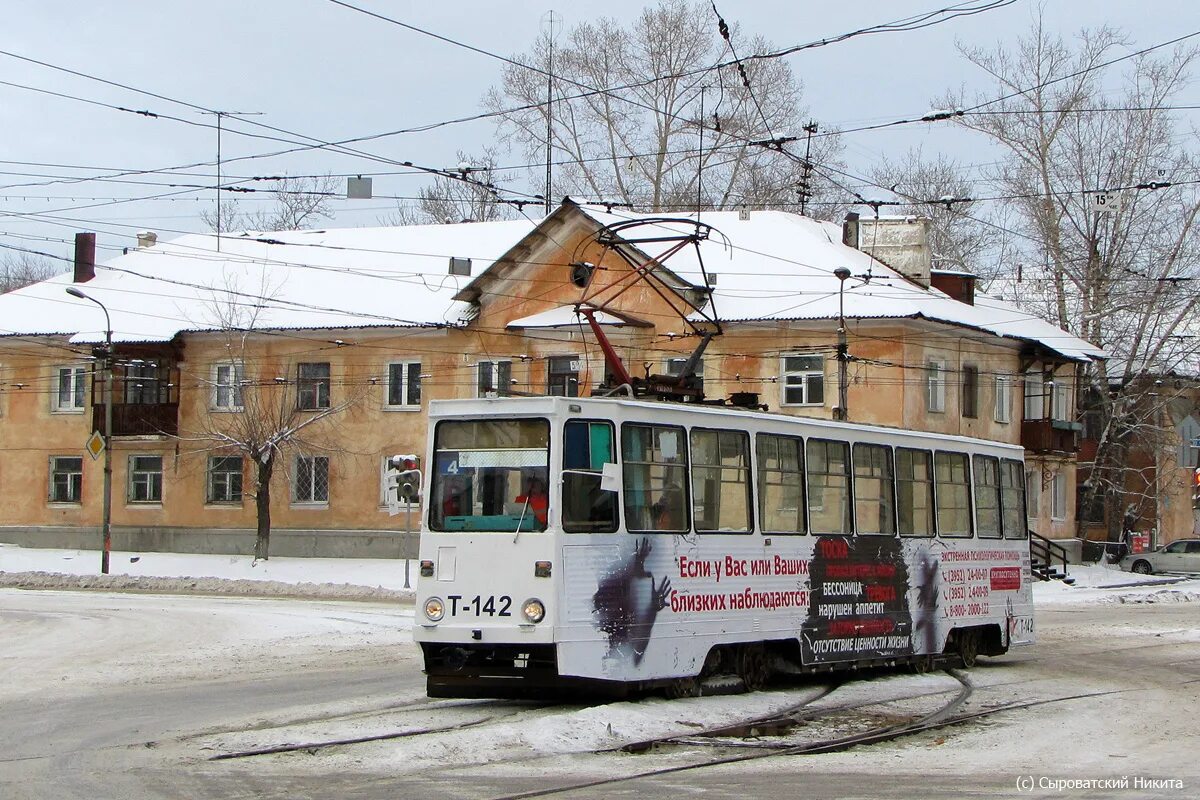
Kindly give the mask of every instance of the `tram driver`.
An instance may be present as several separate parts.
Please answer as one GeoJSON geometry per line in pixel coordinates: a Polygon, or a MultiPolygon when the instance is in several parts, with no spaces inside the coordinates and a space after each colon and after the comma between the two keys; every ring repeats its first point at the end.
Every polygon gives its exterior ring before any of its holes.
{"type": "Polygon", "coordinates": [[[530,477],[527,482],[527,487],[525,493],[516,497],[514,502],[521,503],[523,508],[527,505],[533,517],[543,528],[547,525],[548,517],[548,500],[545,481],[538,477],[530,477]]]}

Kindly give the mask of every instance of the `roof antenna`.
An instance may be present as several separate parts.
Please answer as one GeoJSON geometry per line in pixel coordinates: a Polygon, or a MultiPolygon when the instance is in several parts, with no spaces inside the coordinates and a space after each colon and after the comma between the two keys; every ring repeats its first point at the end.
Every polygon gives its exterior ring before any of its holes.
{"type": "Polygon", "coordinates": [[[551,212],[552,153],[553,107],[553,98],[554,16],[553,9],[548,14],[547,40],[548,48],[547,81],[546,121],[546,157],[544,203],[544,210],[547,217],[551,212]]]}

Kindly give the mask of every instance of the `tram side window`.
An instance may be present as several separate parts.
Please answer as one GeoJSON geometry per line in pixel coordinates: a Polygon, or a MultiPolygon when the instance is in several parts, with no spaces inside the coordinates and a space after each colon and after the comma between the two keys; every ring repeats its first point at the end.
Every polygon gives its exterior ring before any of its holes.
{"type": "Polygon", "coordinates": [[[564,425],[563,476],[563,528],[565,532],[604,533],[616,531],[618,525],[616,492],[601,490],[602,469],[606,463],[616,463],[614,429],[609,422],[571,420],[564,425]]]}
{"type": "Polygon", "coordinates": [[[1001,489],[1000,480],[999,461],[996,457],[974,456],[974,469],[976,520],[978,535],[982,538],[1001,538],[1001,521],[1000,514],[1001,502],[1000,493],[1001,489]]]}
{"type": "Polygon", "coordinates": [[[1028,529],[1026,520],[1024,468],[1022,462],[1006,459],[1001,461],[1001,519],[1004,538],[1023,539],[1028,537],[1028,529]]]}
{"type": "Polygon", "coordinates": [[[803,461],[803,439],[767,434],[759,434],[756,440],[760,520],[762,532],[789,534],[804,534],[806,529],[804,522],[803,461]]]}
{"type": "Polygon", "coordinates": [[[808,439],[807,448],[808,506],[811,531],[815,534],[848,534],[852,532],[850,516],[850,467],[848,443],[824,440],[808,439]]]}
{"type": "Polygon", "coordinates": [[[969,460],[967,454],[938,451],[935,455],[937,522],[940,535],[958,537],[970,537],[972,533],[969,460]]]}
{"type": "Polygon", "coordinates": [[[703,533],[747,533],[752,530],[749,474],[749,438],[745,432],[694,429],[691,433],[692,484],[694,496],[693,514],[696,531],[703,533]]]}
{"type": "Polygon", "coordinates": [[[689,530],[687,490],[687,440],[682,427],[641,424],[624,424],[622,430],[623,494],[627,530],[631,531],[684,532],[689,530]]]}
{"type": "Polygon", "coordinates": [[[441,531],[541,531],[546,529],[550,508],[547,492],[549,465],[549,421],[542,419],[512,419],[508,420],[448,420],[437,423],[434,436],[434,462],[430,487],[430,529],[441,531]]]}
{"type": "Polygon", "coordinates": [[[932,461],[931,452],[898,447],[896,451],[898,524],[900,534],[912,536],[932,536],[934,532],[934,519],[932,461]]]}
{"type": "Polygon", "coordinates": [[[858,443],[853,447],[855,515],[856,529],[859,534],[895,535],[895,499],[891,448],[884,446],[858,443]]]}

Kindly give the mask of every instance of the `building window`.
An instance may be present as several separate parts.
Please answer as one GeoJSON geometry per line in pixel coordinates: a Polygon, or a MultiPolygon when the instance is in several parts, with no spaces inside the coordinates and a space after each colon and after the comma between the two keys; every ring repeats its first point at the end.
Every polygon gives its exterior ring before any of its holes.
{"type": "Polygon", "coordinates": [[[50,461],[50,486],[49,501],[56,503],[77,503],[81,502],[82,486],[82,457],[52,457],[50,461]]]}
{"type": "Polygon", "coordinates": [[[163,464],[161,456],[142,456],[134,455],[129,458],[129,475],[128,500],[132,503],[162,503],[162,472],[163,464]]]}
{"type": "Polygon", "coordinates": [[[978,367],[973,365],[964,365],[962,377],[962,416],[968,418],[974,418],[978,417],[979,372],[978,367]]]}
{"type": "MultiPolygon", "coordinates": [[[[665,360],[665,371],[667,375],[676,376],[680,375],[682,368],[688,359],[684,358],[673,358],[665,360]]],[[[699,359],[694,369],[692,378],[694,387],[703,392],[704,378],[703,380],[704,372],[703,359],[699,359]]]]}
{"type": "Polygon", "coordinates": [[[1052,481],[1052,518],[1056,520],[1062,520],[1066,519],[1067,513],[1067,506],[1066,475],[1061,471],[1054,473],[1052,481]]]}
{"type": "Polygon", "coordinates": [[[1051,400],[1051,419],[1067,421],[1073,420],[1074,416],[1071,400],[1071,387],[1067,381],[1060,379],[1056,379],[1047,384],[1051,400]]]}
{"type": "Polygon", "coordinates": [[[547,376],[546,391],[547,395],[574,397],[578,396],[580,363],[577,356],[558,356],[549,358],[547,362],[547,376]]]}
{"type": "Polygon", "coordinates": [[[1200,423],[1193,416],[1188,416],[1179,423],[1177,429],[1181,442],[1178,453],[1177,463],[1179,467],[1194,468],[1200,465],[1200,427],[1200,423]]]}
{"type": "Polygon", "coordinates": [[[783,361],[783,405],[824,405],[824,359],[820,356],[784,356],[783,361]]]}
{"type": "Polygon", "coordinates": [[[420,406],[421,400],[421,362],[394,362],[388,364],[386,404],[386,408],[416,408],[420,406]]]}
{"type": "Polygon", "coordinates": [[[329,458],[322,456],[297,456],[294,465],[292,500],[295,503],[327,503],[329,492],[329,458]]]}
{"type": "Polygon", "coordinates": [[[317,363],[298,363],[297,382],[297,407],[302,410],[312,410],[330,408],[330,365],[327,361],[317,363]]]}
{"type": "Polygon", "coordinates": [[[61,366],[55,368],[53,377],[52,396],[52,411],[57,412],[79,412],[84,409],[86,368],[79,366],[61,366]]]}
{"type": "Polygon", "coordinates": [[[243,482],[243,459],[239,456],[214,456],[209,458],[207,503],[238,503],[242,502],[243,482]]]}
{"type": "Polygon", "coordinates": [[[232,362],[215,365],[213,369],[213,387],[212,406],[214,410],[227,411],[239,411],[243,410],[242,387],[244,380],[244,368],[241,363],[232,362]]]}
{"type": "Polygon", "coordinates": [[[926,379],[927,399],[927,410],[931,412],[940,413],[945,411],[945,401],[946,387],[945,383],[946,369],[946,362],[939,360],[928,360],[926,364],[927,375],[926,379]]]}
{"type": "Polygon", "coordinates": [[[1001,423],[1007,423],[1011,421],[1012,388],[1010,379],[1005,376],[996,376],[994,384],[995,388],[994,421],[1001,423]]]}
{"type": "Polygon", "coordinates": [[[156,361],[142,360],[135,360],[125,367],[124,376],[124,400],[125,404],[152,405],[167,403],[169,394],[169,384],[164,371],[156,361]]]}
{"type": "Polygon", "coordinates": [[[1045,410],[1044,383],[1042,373],[1035,371],[1029,371],[1024,374],[1024,420],[1039,420],[1045,418],[1045,410]]]}
{"type": "Polygon", "coordinates": [[[477,363],[477,397],[508,396],[510,392],[512,365],[510,361],[482,361],[477,363]]]}
{"type": "Polygon", "coordinates": [[[1040,473],[1035,470],[1030,470],[1025,472],[1027,506],[1027,514],[1029,520],[1037,520],[1040,510],[1041,482],[1040,473]]]}

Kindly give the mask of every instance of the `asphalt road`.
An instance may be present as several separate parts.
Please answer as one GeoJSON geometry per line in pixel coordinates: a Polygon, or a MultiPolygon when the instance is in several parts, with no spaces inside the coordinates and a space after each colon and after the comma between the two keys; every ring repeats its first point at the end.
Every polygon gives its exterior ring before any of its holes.
{"type": "MultiPolygon", "coordinates": [[[[417,772],[391,767],[387,760],[303,753],[237,761],[209,761],[216,732],[270,727],[352,710],[366,715],[419,702],[424,690],[416,653],[395,608],[380,604],[176,597],[0,590],[0,797],[10,800],[142,798],[436,798],[497,797],[637,772],[648,762],[578,755],[498,765],[445,763],[417,772]]],[[[1089,779],[1139,775],[1185,781],[1185,789],[1024,792],[1043,797],[1193,797],[1200,793],[1200,759],[1182,754],[1195,752],[1200,714],[1200,607],[1188,604],[1058,606],[1038,610],[1039,644],[982,664],[970,673],[984,700],[996,704],[1037,697],[1055,702],[840,754],[774,758],[570,791],[555,797],[872,798],[1018,796],[1018,779],[1089,779]],[[1106,696],[1058,700],[1101,691],[1106,696]]]]}

